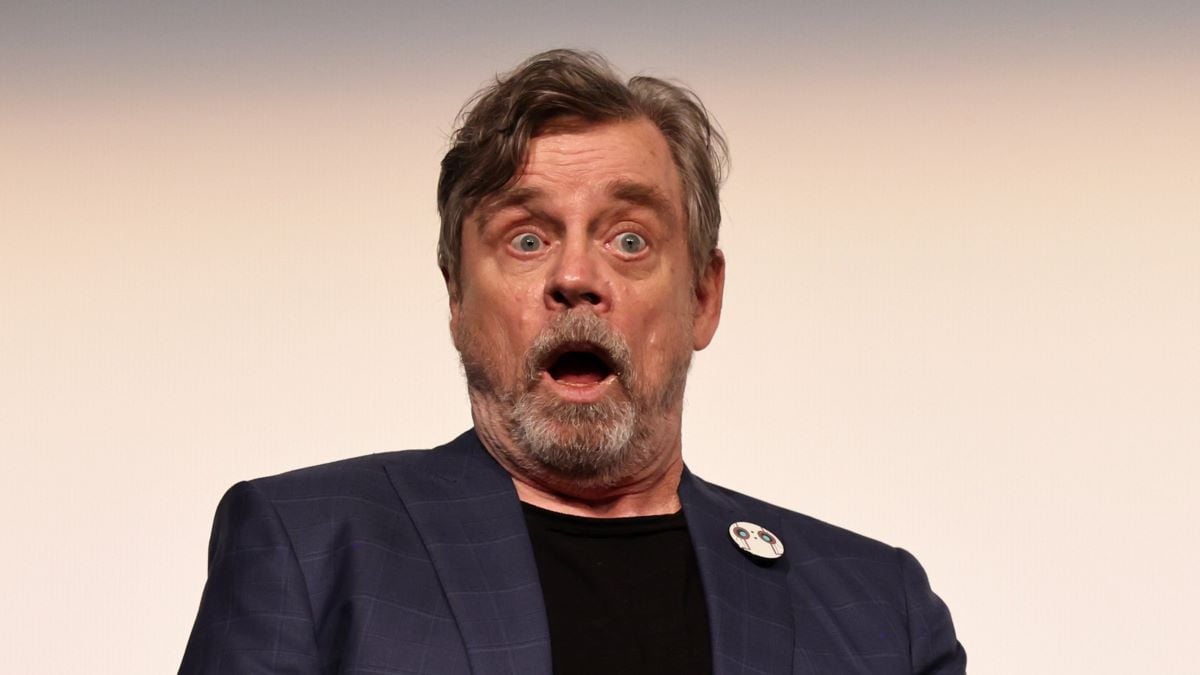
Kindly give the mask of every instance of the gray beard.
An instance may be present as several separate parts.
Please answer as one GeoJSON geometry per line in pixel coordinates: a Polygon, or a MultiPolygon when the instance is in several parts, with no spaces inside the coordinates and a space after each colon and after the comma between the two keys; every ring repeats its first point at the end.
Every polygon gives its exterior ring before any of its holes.
{"type": "Polygon", "coordinates": [[[636,466],[637,448],[644,444],[633,442],[639,426],[639,416],[634,404],[628,400],[607,400],[585,404],[564,402],[539,391],[530,391],[519,396],[510,410],[507,421],[510,435],[535,463],[561,476],[594,484],[608,484],[625,474],[631,465],[636,466]]]}
{"type": "Polygon", "coordinates": [[[560,316],[539,336],[530,349],[517,391],[505,391],[499,386],[485,354],[480,353],[478,337],[467,330],[458,336],[460,355],[473,397],[497,402],[507,433],[522,453],[504,453],[519,469],[535,474],[550,474],[583,486],[600,487],[615,485],[650,463],[658,454],[650,445],[651,426],[681,398],[691,352],[673,369],[662,392],[639,392],[627,344],[603,320],[589,312],[571,312],[560,316]],[[567,402],[537,387],[545,357],[565,343],[593,343],[607,351],[615,367],[622,394],[593,403],[567,402]]]}

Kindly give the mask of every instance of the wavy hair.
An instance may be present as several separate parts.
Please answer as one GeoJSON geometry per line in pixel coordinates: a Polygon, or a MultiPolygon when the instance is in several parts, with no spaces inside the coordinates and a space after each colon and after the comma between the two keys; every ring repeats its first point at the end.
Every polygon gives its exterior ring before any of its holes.
{"type": "Polygon", "coordinates": [[[728,150],[724,137],[698,97],[686,87],[653,77],[636,76],[623,83],[607,60],[595,53],[566,49],[558,49],[536,54],[471,97],[457,117],[450,147],[442,161],[436,197],[441,225],[437,256],[438,264],[449,279],[458,280],[463,223],[484,198],[511,183],[525,160],[530,139],[554,119],[568,116],[594,122],[647,119],[664,134],[681,180],[688,222],[688,241],[694,276],[704,269],[717,245],[720,222],[719,188],[728,167],[728,150]]]}

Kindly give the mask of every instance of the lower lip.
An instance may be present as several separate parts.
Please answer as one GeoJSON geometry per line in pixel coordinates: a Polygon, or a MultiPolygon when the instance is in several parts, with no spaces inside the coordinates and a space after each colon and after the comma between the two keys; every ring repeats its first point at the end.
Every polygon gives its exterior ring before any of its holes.
{"type": "Polygon", "coordinates": [[[541,382],[562,399],[576,403],[592,403],[604,398],[617,379],[614,374],[610,374],[603,379],[595,382],[581,383],[569,383],[556,380],[547,373],[541,372],[541,382]]]}

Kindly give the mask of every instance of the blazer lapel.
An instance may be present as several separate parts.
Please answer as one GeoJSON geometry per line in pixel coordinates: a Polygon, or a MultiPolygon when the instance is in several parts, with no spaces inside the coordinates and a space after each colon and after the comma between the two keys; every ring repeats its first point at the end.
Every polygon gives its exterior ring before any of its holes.
{"type": "Polygon", "coordinates": [[[509,475],[488,455],[473,430],[435,451],[401,452],[386,470],[427,549],[463,638],[473,673],[479,674],[551,674],[551,661],[549,633],[537,569],[519,501],[509,475]]]}
{"type": "Polygon", "coordinates": [[[749,672],[776,673],[792,673],[794,630],[793,612],[786,581],[789,567],[787,555],[769,563],[760,563],[740,551],[729,538],[728,529],[734,521],[752,521],[776,532],[780,529],[776,517],[766,508],[741,508],[728,494],[696,477],[685,468],[679,492],[698,562],[707,603],[713,652],[714,675],[749,672]]]}

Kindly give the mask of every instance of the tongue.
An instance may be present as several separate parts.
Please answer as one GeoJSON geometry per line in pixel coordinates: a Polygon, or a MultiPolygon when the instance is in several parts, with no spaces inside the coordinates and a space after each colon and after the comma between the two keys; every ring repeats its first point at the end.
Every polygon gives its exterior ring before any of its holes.
{"type": "Polygon", "coordinates": [[[555,380],[569,384],[594,384],[603,380],[608,374],[608,369],[600,359],[592,354],[584,352],[571,352],[559,357],[549,370],[549,373],[555,380]]]}

